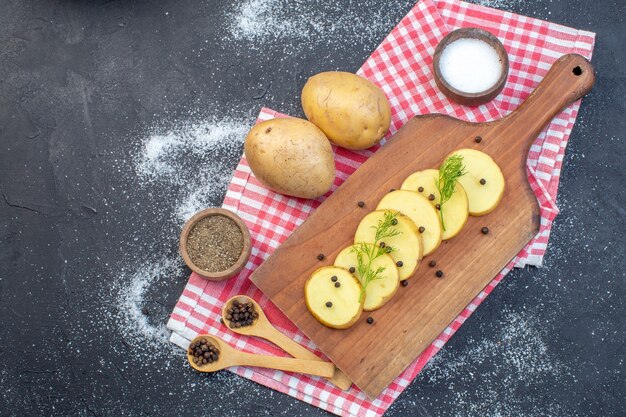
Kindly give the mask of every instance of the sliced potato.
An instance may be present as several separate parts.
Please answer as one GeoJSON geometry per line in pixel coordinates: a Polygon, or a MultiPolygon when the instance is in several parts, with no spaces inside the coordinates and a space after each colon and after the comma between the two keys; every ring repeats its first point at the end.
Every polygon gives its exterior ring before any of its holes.
{"type": "Polygon", "coordinates": [[[501,200],[504,193],[505,183],[504,177],[497,163],[488,155],[480,151],[469,149],[460,149],[450,155],[462,155],[466,173],[458,180],[466,191],[469,204],[469,213],[473,216],[481,216],[487,214],[495,209],[501,200]]]}
{"type": "MultiPolygon", "coordinates": [[[[442,240],[447,240],[457,235],[466,223],[469,215],[468,200],[466,193],[462,185],[457,182],[455,190],[452,196],[444,205],[443,216],[445,228],[442,233],[442,240]]],[[[438,181],[439,171],[435,169],[428,169],[411,174],[402,184],[401,189],[406,190],[416,191],[426,197],[433,206],[440,203],[440,195],[436,187],[436,182],[438,181]],[[435,197],[432,201],[428,198],[431,194],[435,197]]]]}
{"type": "Polygon", "coordinates": [[[306,306],[311,313],[320,323],[331,328],[342,329],[350,327],[358,320],[361,314],[364,300],[360,300],[361,286],[357,278],[346,269],[334,266],[326,266],[315,271],[306,282],[304,290],[306,306]]]}
{"type": "Polygon", "coordinates": [[[384,239],[385,245],[394,248],[390,255],[396,263],[400,274],[400,280],[404,280],[410,278],[418,267],[423,255],[423,249],[422,240],[417,228],[413,222],[405,215],[393,210],[377,210],[366,215],[360,223],[355,234],[355,243],[363,242],[366,243],[375,243],[375,235],[377,226],[384,218],[386,212],[391,212],[395,214],[398,222],[392,229],[396,229],[399,233],[398,235],[384,239]]]}
{"type": "Polygon", "coordinates": [[[396,210],[407,216],[414,222],[421,234],[423,245],[423,255],[425,256],[433,252],[440,244],[442,240],[442,227],[436,210],[427,199],[416,191],[404,190],[397,190],[389,193],[384,196],[377,206],[377,210],[386,209],[396,210]]]}
{"type": "MultiPolygon", "coordinates": [[[[381,278],[370,281],[365,290],[365,299],[363,309],[367,311],[375,310],[383,306],[395,293],[399,287],[399,271],[393,259],[388,254],[383,254],[372,261],[370,270],[375,271],[379,268],[384,268],[381,278]]],[[[359,274],[358,263],[355,245],[343,249],[337,256],[333,265],[347,269],[354,268],[354,274],[363,284],[363,277],[359,274]]],[[[365,263],[369,263],[369,258],[367,255],[362,258],[365,263]]]]}

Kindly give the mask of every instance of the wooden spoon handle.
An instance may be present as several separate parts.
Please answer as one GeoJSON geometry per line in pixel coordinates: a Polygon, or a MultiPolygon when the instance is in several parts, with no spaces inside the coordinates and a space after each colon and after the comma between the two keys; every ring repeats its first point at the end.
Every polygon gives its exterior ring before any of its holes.
{"type": "MultiPolygon", "coordinates": [[[[270,325],[263,327],[263,334],[258,335],[269,340],[291,355],[296,358],[323,361],[319,357],[293,340],[286,336],[274,327],[270,325]]],[[[334,376],[327,379],[342,390],[348,390],[353,383],[341,370],[336,369],[334,376]]]]}
{"type": "Polygon", "coordinates": [[[324,377],[328,378],[332,377],[335,371],[335,367],[333,363],[314,360],[278,357],[243,353],[239,354],[237,360],[238,364],[244,366],[251,366],[275,369],[279,370],[306,374],[324,377]]]}
{"type": "Polygon", "coordinates": [[[590,62],[582,56],[577,54],[567,54],[558,59],[552,66],[542,81],[521,106],[509,116],[497,122],[502,127],[506,126],[506,130],[512,134],[516,132],[526,132],[528,140],[523,145],[529,149],[530,145],[543,129],[545,125],[549,122],[568,105],[581,98],[592,89],[595,82],[595,76],[593,68],[590,62]]]}

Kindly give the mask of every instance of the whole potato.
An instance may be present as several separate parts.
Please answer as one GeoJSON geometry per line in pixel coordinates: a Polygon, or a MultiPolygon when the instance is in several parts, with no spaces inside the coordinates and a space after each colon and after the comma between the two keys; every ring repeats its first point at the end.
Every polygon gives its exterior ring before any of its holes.
{"type": "Polygon", "coordinates": [[[324,133],[313,124],[305,120],[294,118],[277,118],[257,124],[248,134],[245,141],[244,152],[251,170],[260,182],[270,189],[283,194],[304,198],[316,198],[326,193],[332,185],[335,177],[335,167],[333,154],[331,146],[324,133]]]}
{"type": "Polygon", "coordinates": [[[391,118],[391,111],[389,103],[383,91],[367,79],[348,72],[323,72],[309,78],[302,91],[302,105],[307,119],[317,126],[325,133],[329,140],[340,147],[356,150],[366,149],[378,143],[389,129],[391,118]]]}

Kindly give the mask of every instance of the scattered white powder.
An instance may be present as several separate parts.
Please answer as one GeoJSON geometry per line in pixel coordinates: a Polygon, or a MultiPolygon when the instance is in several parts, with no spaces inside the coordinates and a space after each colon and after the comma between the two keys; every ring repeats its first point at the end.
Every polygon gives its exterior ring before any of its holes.
{"type": "Polygon", "coordinates": [[[318,0],[248,0],[240,3],[230,18],[230,31],[233,39],[253,42],[247,47],[257,47],[277,40],[298,41],[300,48],[335,40],[343,43],[381,40],[397,24],[397,13],[389,13],[389,8],[408,11],[415,1],[396,0],[381,4],[371,0],[361,0],[358,7],[352,7],[342,2],[325,2],[318,0]]]}
{"type": "MultiPolygon", "coordinates": [[[[236,39],[261,40],[269,36],[294,37],[300,37],[302,34],[302,30],[298,30],[298,25],[295,21],[281,18],[279,7],[280,0],[252,0],[241,3],[237,14],[233,16],[233,21],[232,26],[233,34],[236,39]]],[[[302,23],[299,28],[302,29],[302,23]]]]}
{"type": "Polygon", "coordinates": [[[154,346],[167,343],[169,336],[169,332],[166,328],[165,323],[153,324],[149,322],[149,310],[147,315],[143,313],[142,309],[146,308],[146,296],[149,289],[161,280],[177,276],[182,270],[180,262],[165,258],[154,263],[147,263],[135,266],[129,271],[121,271],[121,276],[124,280],[119,280],[116,284],[115,291],[117,324],[126,341],[130,342],[135,346],[150,344],[154,346]]]}
{"type": "Polygon", "coordinates": [[[502,73],[502,64],[499,58],[497,51],[484,41],[476,39],[459,39],[446,46],[440,56],[439,67],[443,77],[453,88],[468,93],[479,93],[487,90],[496,84],[502,73]]]}
{"type": "Polygon", "coordinates": [[[151,135],[144,140],[136,158],[138,162],[136,169],[139,178],[145,181],[151,186],[157,185],[161,188],[168,188],[170,192],[177,194],[175,198],[177,203],[175,213],[177,219],[181,224],[194,213],[208,206],[216,195],[225,191],[241,151],[242,145],[250,125],[244,121],[220,120],[184,124],[174,129],[151,135]]]}
{"type": "Polygon", "coordinates": [[[489,415],[493,416],[520,415],[567,415],[562,404],[552,404],[549,410],[533,409],[531,393],[525,394],[525,387],[562,382],[569,370],[558,358],[558,352],[552,352],[546,339],[550,337],[547,327],[537,318],[542,316],[531,311],[520,312],[505,311],[502,321],[505,323],[499,334],[468,344],[468,348],[460,354],[453,354],[445,348],[429,362],[418,377],[427,383],[438,385],[450,380],[449,393],[451,397],[445,404],[451,415],[489,415]]]}
{"type": "Polygon", "coordinates": [[[483,6],[504,10],[510,10],[514,7],[520,5],[518,4],[523,3],[523,0],[467,0],[471,3],[477,4],[483,6]]]}

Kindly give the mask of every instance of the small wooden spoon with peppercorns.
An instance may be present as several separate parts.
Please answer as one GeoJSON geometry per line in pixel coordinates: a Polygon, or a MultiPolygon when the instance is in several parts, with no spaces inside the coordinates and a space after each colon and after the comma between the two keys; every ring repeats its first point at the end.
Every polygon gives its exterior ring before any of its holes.
{"type": "Polygon", "coordinates": [[[217,337],[209,335],[198,335],[191,343],[187,351],[187,358],[192,368],[201,372],[215,372],[229,367],[238,366],[250,366],[268,368],[292,372],[314,375],[328,378],[333,376],[336,367],[331,363],[312,360],[278,357],[245,353],[235,349],[217,337]],[[197,342],[201,342],[199,347],[206,346],[206,348],[201,348],[201,352],[214,352],[214,356],[210,357],[210,361],[205,363],[201,362],[197,362],[197,357],[194,353],[198,350],[197,342]]]}
{"type": "MultiPolygon", "coordinates": [[[[294,357],[301,359],[316,360],[321,362],[325,362],[312,352],[305,348],[276,329],[269,321],[261,308],[256,301],[249,297],[244,295],[238,295],[227,300],[222,309],[222,318],[224,322],[233,332],[244,335],[260,337],[270,341],[294,357]],[[233,310],[236,300],[240,307],[243,305],[245,312],[249,312],[248,317],[243,317],[243,320],[233,320],[233,310]],[[248,311],[248,306],[252,306],[251,311],[248,311]]],[[[349,389],[352,383],[348,377],[341,371],[337,368],[333,376],[327,379],[340,389],[345,390],[349,389]]]]}

